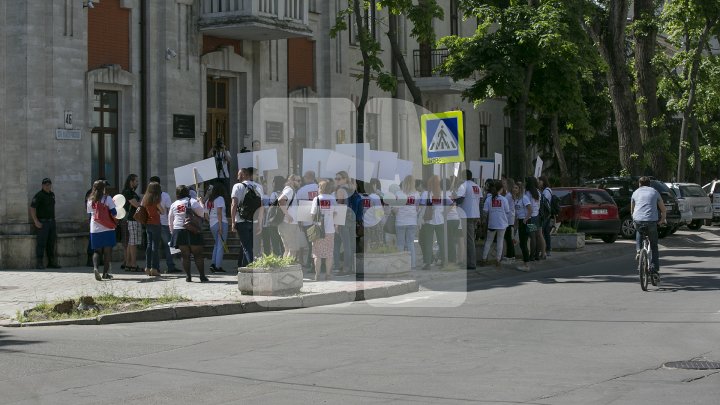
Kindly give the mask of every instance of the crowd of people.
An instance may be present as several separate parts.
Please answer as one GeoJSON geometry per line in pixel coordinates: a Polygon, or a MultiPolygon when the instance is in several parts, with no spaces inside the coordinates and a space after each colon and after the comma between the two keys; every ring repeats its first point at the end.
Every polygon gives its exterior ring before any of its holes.
{"type": "MultiPolygon", "coordinates": [[[[92,266],[96,280],[112,279],[110,272],[112,250],[119,238],[125,250],[121,270],[144,272],[150,277],[161,277],[160,260],[164,254],[168,273],[178,273],[170,249],[179,251],[186,280],[192,282],[191,265],[194,261],[201,282],[206,282],[203,229],[209,229],[214,241],[209,268],[212,273],[225,272],[223,265],[224,255],[229,251],[228,238],[232,232],[239,240],[238,267],[246,267],[263,254],[287,257],[299,263],[318,280],[359,273],[363,273],[362,253],[386,253],[392,251],[408,251],[412,269],[423,270],[454,264],[473,270],[478,264],[499,266],[503,263],[514,263],[518,246],[523,257],[516,269],[528,272],[530,262],[547,258],[551,251],[550,233],[556,213],[551,210],[552,191],[546,177],[527,177],[523,183],[510,179],[488,180],[482,185],[476,184],[469,169],[462,174],[462,179],[430,176],[423,182],[409,175],[383,192],[379,179],[365,182],[353,179],[343,170],[332,178],[318,179],[312,170],[301,175],[275,176],[266,183],[252,167],[239,169],[236,183],[229,188],[226,176],[212,181],[204,187],[204,196],[200,196],[194,186],[180,185],[175,189],[175,202],[162,190],[158,176],[150,178],[143,196],[137,194],[139,179],[134,173],[127,177],[122,192],[125,201],[121,211],[127,213],[117,224],[113,219],[119,211],[109,193],[109,183],[102,179],[96,180],[87,195],[86,205],[90,220],[90,236],[88,265],[92,266]],[[137,246],[146,245],[144,269],[137,265],[137,246]],[[310,217],[300,218],[302,200],[310,204],[310,217]],[[484,245],[478,258],[475,244],[484,236],[484,245]],[[308,239],[311,229],[320,235],[308,239]],[[416,240],[421,252],[416,252],[416,240]]],[[[38,238],[38,255],[46,249],[47,240],[38,238]]],[[[45,219],[38,218],[36,225],[42,231],[45,219]]],[[[38,208],[43,195],[38,195],[33,204],[38,208]]]]}

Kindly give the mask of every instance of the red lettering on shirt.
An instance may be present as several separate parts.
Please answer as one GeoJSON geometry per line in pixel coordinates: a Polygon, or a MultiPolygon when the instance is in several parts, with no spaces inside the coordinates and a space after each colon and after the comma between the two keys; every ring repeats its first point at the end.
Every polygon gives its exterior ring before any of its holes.
{"type": "Polygon", "coordinates": [[[177,208],[177,212],[180,213],[185,213],[186,211],[186,207],[183,203],[183,205],[178,205],[177,208]]]}
{"type": "Polygon", "coordinates": [[[432,198],[432,204],[435,205],[440,205],[441,203],[441,199],[439,198],[432,198]]]}
{"type": "Polygon", "coordinates": [[[318,192],[312,191],[311,191],[307,193],[309,194],[308,195],[309,199],[313,199],[318,196],[318,192]]]}
{"type": "Polygon", "coordinates": [[[473,187],[472,185],[473,193],[476,195],[480,195],[480,190],[479,186],[474,185],[473,187]]]}
{"type": "Polygon", "coordinates": [[[415,205],[415,198],[414,196],[410,196],[407,198],[407,202],[406,205],[415,205]]]}
{"type": "Polygon", "coordinates": [[[492,207],[495,208],[502,208],[502,204],[500,200],[498,199],[493,199],[491,203],[492,207]]]}
{"type": "Polygon", "coordinates": [[[363,199],[363,207],[366,208],[370,208],[371,206],[371,201],[368,199],[363,199]]]}
{"type": "Polygon", "coordinates": [[[328,200],[320,200],[320,208],[326,210],[331,208],[331,202],[328,200]]]}

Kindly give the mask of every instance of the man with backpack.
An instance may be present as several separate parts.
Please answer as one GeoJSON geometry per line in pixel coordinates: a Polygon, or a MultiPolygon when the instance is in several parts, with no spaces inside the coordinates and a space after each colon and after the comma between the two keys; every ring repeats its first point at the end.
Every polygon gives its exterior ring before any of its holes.
{"type": "Polygon", "coordinates": [[[545,256],[549,257],[552,249],[550,233],[553,227],[559,212],[559,200],[557,196],[553,195],[549,182],[546,176],[540,176],[539,178],[541,193],[540,209],[541,227],[542,233],[545,243],[545,256]]]}
{"type": "Polygon", "coordinates": [[[237,231],[238,237],[240,241],[242,251],[238,260],[238,267],[245,267],[254,261],[254,256],[253,249],[255,236],[261,236],[263,212],[261,196],[264,194],[261,185],[252,180],[254,168],[243,168],[238,173],[238,178],[239,182],[233,186],[231,195],[232,199],[231,212],[232,222],[231,231],[237,231]]]}

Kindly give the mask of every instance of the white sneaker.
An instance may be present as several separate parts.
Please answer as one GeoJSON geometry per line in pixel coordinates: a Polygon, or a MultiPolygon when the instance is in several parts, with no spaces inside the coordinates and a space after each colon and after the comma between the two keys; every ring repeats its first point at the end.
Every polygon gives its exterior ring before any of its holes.
{"type": "Polygon", "coordinates": [[[636,261],[639,260],[640,256],[640,250],[637,250],[636,253],[635,259],[636,261]]]}

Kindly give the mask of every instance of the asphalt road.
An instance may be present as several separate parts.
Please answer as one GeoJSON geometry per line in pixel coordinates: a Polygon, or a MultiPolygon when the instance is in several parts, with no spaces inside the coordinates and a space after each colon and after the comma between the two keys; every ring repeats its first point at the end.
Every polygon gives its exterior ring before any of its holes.
{"type": "Polygon", "coordinates": [[[469,278],[467,294],[453,291],[458,284],[447,280],[432,286],[434,290],[376,301],[284,312],[261,313],[160,323],[15,329],[0,329],[0,404],[204,404],[248,403],[269,404],[322,403],[454,403],[473,402],[499,404],[717,404],[720,393],[720,370],[688,371],[662,368],[665,362],[701,358],[720,361],[719,236],[709,232],[681,232],[664,240],[661,254],[664,274],[661,288],[642,293],[634,271],[633,251],[595,263],[491,280],[469,278]]]}

